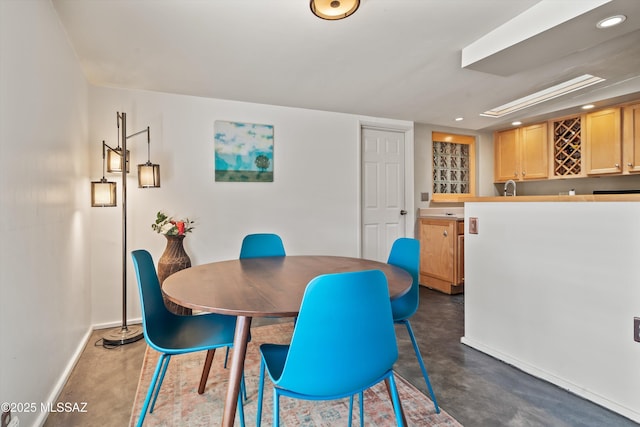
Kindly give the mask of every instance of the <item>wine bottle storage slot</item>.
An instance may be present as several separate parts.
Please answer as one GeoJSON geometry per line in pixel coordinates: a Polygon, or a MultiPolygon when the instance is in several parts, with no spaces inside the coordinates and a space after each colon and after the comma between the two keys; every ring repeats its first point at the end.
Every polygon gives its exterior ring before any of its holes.
{"type": "Polygon", "coordinates": [[[554,122],[554,176],[561,176],[579,175],[581,172],[582,144],[581,129],[581,122],[580,117],[576,117],[554,122]]]}

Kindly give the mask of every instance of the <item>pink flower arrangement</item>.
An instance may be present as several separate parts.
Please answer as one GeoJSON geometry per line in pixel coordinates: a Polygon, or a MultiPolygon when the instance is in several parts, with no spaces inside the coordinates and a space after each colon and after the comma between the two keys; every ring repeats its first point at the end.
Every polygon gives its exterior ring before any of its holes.
{"type": "Polygon", "coordinates": [[[170,236],[184,235],[194,229],[193,224],[195,222],[187,218],[183,219],[175,219],[166,215],[166,214],[161,211],[157,213],[156,221],[151,225],[152,229],[158,233],[170,236]]]}

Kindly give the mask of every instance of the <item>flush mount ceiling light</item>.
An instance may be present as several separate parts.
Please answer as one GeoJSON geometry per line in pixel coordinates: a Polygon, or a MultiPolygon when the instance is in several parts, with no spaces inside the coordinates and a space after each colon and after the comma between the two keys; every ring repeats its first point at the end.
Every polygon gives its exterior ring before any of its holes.
{"type": "Polygon", "coordinates": [[[519,99],[484,112],[480,114],[481,116],[498,118],[506,115],[532,106],[569,93],[592,85],[603,81],[606,79],[586,74],[562,83],[561,83],[519,99]]]}
{"type": "Polygon", "coordinates": [[[311,11],[320,18],[327,20],[337,20],[345,18],[353,14],[358,8],[360,4],[360,0],[311,0],[310,5],[311,11]]]}
{"type": "Polygon", "coordinates": [[[600,29],[609,28],[620,24],[626,20],[626,16],[624,15],[614,15],[616,16],[611,16],[599,21],[596,26],[596,27],[600,29]]]}

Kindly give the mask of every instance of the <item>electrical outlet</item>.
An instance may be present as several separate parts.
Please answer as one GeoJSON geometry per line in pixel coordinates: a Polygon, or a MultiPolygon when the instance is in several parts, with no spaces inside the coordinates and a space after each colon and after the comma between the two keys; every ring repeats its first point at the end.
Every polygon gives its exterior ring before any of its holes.
{"type": "Polygon", "coordinates": [[[638,317],[634,317],[634,327],[633,331],[634,341],[639,342],[640,342],[640,318],[638,317]]]}
{"type": "Polygon", "coordinates": [[[470,217],[469,220],[469,234],[478,234],[478,218],[476,217],[470,217]]]}
{"type": "Polygon", "coordinates": [[[421,195],[421,201],[429,201],[429,197],[430,193],[428,192],[422,192],[421,195]]]}

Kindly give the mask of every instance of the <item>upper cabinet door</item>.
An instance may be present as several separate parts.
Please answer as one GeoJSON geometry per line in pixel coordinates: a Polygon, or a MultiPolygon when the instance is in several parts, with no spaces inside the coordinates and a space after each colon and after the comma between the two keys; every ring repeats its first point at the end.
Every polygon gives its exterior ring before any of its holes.
{"type": "Polygon", "coordinates": [[[611,108],[600,111],[587,114],[585,118],[585,132],[587,153],[587,163],[586,172],[590,175],[613,174],[618,174],[622,172],[622,150],[621,127],[621,119],[620,108],[611,108]]]}
{"type": "Polygon", "coordinates": [[[494,182],[503,182],[511,179],[518,181],[532,179],[544,179],[548,177],[547,123],[533,125],[496,132],[494,139],[495,161],[494,182]]]}
{"type": "Polygon", "coordinates": [[[521,175],[523,180],[532,179],[543,179],[548,178],[548,171],[547,128],[547,123],[542,123],[521,128],[520,150],[521,154],[521,175]]]}
{"type": "Polygon", "coordinates": [[[494,180],[497,182],[503,182],[511,179],[516,180],[520,180],[520,154],[518,140],[519,129],[510,129],[502,131],[496,132],[494,139],[495,168],[494,173],[494,180]]]}
{"type": "Polygon", "coordinates": [[[623,169],[625,173],[636,173],[640,172],[640,104],[635,104],[624,108],[624,128],[623,132],[624,146],[624,162],[623,169]]]}

